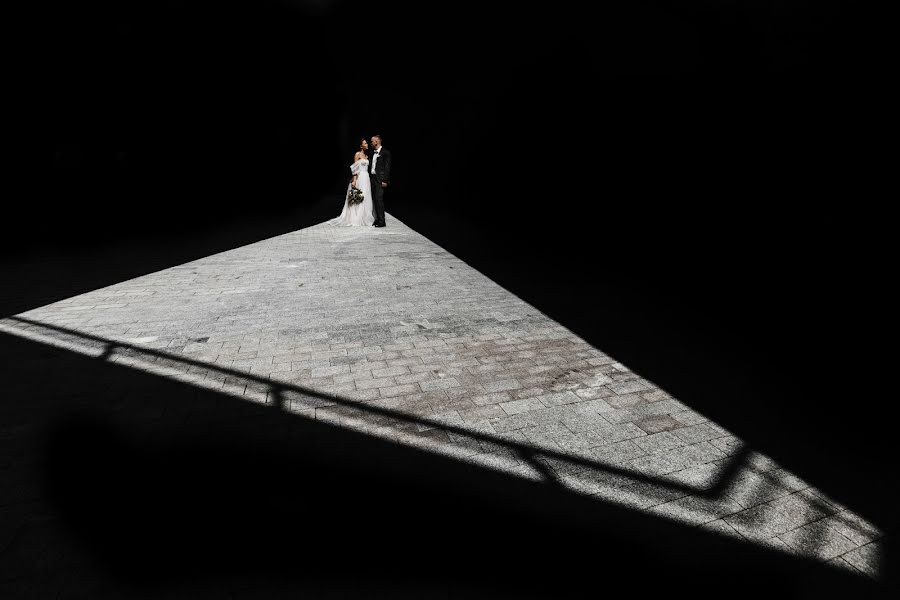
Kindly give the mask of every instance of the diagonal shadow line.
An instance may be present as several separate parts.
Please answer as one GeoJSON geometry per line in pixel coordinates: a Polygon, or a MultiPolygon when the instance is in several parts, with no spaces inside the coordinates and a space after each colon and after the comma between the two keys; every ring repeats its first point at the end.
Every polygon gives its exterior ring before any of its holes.
{"type": "MultiPolygon", "coordinates": [[[[309,397],[316,398],[397,421],[426,426],[491,444],[505,447],[516,455],[526,457],[528,463],[540,462],[535,458],[540,456],[591,469],[602,470],[614,475],[673,491],[682,492],[708,499],[716,499],[734,480],[744,464],[748,462],[750,451],[745,445],[736,453],[730,457],[725,468],[712,486],[699,488],[677,482],[658,479],[608,464],[505,439],[420,417],[416,417],[386,408],[370,406],[288,383],[273,381],[248,373],[125,343],[17,316],[5,319],[64,334],[68,336],[103,344],[103,353],[96,358],[108,361],[118,348],[129,352],[125,356],[143,355],[217,372],[225,376],[250,381],[266,387],[273,395],[273,408],[286,411],[285,392],[295,392],[309,397]]],[[[538,469],[544,477],[559,482],[542,467],[538,469]]]]}
{"type": "MultiPolygon", "coordinates": [[[[110,360],[118,348],[133,352],[218,372],[227,376],[259,383],[268,388],[272,398],[272,407],[280,411],[287,411],[286,392],[294,392],[387,417],[394,420],[426,425],[443,431],[505,447],[532,467],[540,475],[546,484],[564,489],[558,475],[542,457],[605,471],[611,474],[625,477],[636,483],[644,482],[658,487],[681,492],[708,499],[718,499],[750,460],[750,450],[744,444],[728,461],[713,485],[702,489],[695,488],[669,481],[663,481],[595,461],[591,461],[530,445],[522,444],[422,418],[417,418],[387,409],[369,406],[295,385],[272,381],[251,374],[128,344],[20,317],[9,317],[8,319],[59,332],[71,337],[86,339],[103,344],[103,351],[97,358],[101,360],[110,360]]],[[[871,534],[859,524],[849,520],[835,511],[830,516],[861,535],[871,534]]],[[[817,549],[825,544],[823,533],[811,542],[817,549]]],[[[777,484],[770,473],[762,472],[760,478],[772,484],[777,484]]],[[[883,536],[877,535],[872,541],[883,536]]]]}

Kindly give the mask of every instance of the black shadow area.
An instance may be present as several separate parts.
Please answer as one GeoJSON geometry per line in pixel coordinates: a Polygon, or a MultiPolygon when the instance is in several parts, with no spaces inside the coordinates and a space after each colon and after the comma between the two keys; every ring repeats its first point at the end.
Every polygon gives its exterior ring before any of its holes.
{"type": "Polygon", "coordinates": [[[757,596],[777,588],[781,595],[820,597],[826,594],[873,595],[879,588],[856,576],[565,492],[556,486],[521,480],[94,359],[5,335],[0,337],[2,356],[17,356],[16,368],[3,367],[8,394],[3,404],[2,535],[0,542],[0,587],[7,597],[282,597],[287,593],[318,597],[573,597],[631,588],[647,593],[664,593],[685,585],[694,597],[757,596]]]}

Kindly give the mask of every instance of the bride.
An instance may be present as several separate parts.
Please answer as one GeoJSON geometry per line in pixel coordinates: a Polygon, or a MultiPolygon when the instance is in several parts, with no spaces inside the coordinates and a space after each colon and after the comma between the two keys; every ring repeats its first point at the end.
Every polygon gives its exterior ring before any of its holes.
{"type": "Polygon", "coordinates": [[[374,223],[373,204],[369,172],[369,163],[366,152],[368,144],[364,138],[360,142],[360,146],[354,157],[354,162],[351,166],[352,180],[348,187],[343,210],[339,216],[328,221],[329,225],[352,226],[370,226],[374,223]],[[363,201],[356,204],[349,204],[350,191],[355,187],[363,193],[363,201]]]}

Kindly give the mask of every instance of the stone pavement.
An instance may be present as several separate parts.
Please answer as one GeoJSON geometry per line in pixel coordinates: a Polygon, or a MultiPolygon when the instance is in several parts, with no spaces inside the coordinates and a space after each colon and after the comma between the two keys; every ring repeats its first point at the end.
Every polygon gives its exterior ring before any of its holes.
{"type": "Polygon", "coordinates": [[[828,497],[649,381],[633,372],[389,215],[387,228],[334,228],[324,223],[86,293],[0,321],[1,332],[68,349],[280,409],[530,479],[552,481],[574,492],[703,528],[782,552],[815,558],[864,577],[878,579],[880,531],[837,500],[828,497]]]}

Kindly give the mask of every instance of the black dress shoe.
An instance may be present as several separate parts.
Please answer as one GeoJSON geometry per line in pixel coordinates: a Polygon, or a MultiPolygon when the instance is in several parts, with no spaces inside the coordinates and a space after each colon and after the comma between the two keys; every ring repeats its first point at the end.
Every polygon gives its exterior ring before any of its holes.
{"type": "Polygon", "coordinates": [[[387,225],[384,223],[377,223],[377,222],[373,224],[373,226],[378,227],[384,227],[387,225]]]}

